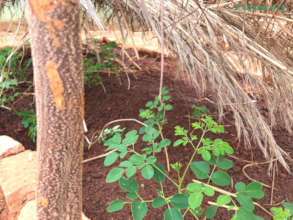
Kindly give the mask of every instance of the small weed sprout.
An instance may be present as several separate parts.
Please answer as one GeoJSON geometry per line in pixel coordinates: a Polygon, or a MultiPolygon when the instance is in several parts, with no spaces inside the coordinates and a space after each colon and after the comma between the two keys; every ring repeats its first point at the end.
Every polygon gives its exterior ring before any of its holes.
{"type": "Polygon", "coordinates": [[[112,137],[117,133],[121,133],[126,129],[124,128],[120,128],[120,125],[117,125],[112,128],[106,128],[103,132],[101,137],[101,141],[104,142],[108,139],[112,137]]]}
{"type": "Polygon", "coordinates": [[[273,220],[293,220],[293,205],[292,203],[284,202],[282,204],[284,208],[284,209],[281,207],[273,207],[270,209],[273,214],[273,220]]]}
{"type": "Polygon", "coordinates": [[[197,119],[198,119],[205,115],[210,114],[210,110],[204,106],[198,106],[192,105],[192,118],[197,119]]]}
{"type": "Polygon", "coordinates": [[[12,51],[12,48],[4,48],[0,50],[0,72],[2,73],[0,76],[0,106],[10,105],[11,108],[13,108],[13,102],[14,102],[16,98],[20,96],[20,93],[16,92],[16,89],[18,85],[20,80],[26,80],[26,70],[30,67],[32,62],[31,58],[27,59],[23,62],[22,61],[23,53],[18,51],[14,53],[11,57],[7,63],[7,60],[12,51]]]}
{"type": "Polygon", "coordinates": [[[84,82],[90,86],[100,85],[103,89],[106,93],[106,89],[103,83],[103,80],[99,72],[106,69],[114,71],[115,76],[120,80],[119,69],[119,64],[114,61],[114,58],[117,57],[117,53],[116,55],[113,50],[118,47],[117,46],[115,42],[109,42],[101,46],[101,52],[99,55],[100,59],[101,57],[102,62],[98,63],[96,57],[86,58],[84,60],[84,69],[85,67],[84,76],[84,82]]]}
{"type": "Polygon", "coordinates": [[[22,118],[22,120],[21,122],[25,128],[28,128],[28,137],[30,137],[35,143],[36,137],[36,116],[34,110],[30,109],[31,110],[26,109],[25,110],[18,112],[17,115],[22,118]]]}
{"type": "Polygon", "coordinates": [[[116,150],[105,157],[104,166],[111,166],[120,158],[120,163],[115,167],[110,170],[106,177],[106,182],[111,183],[119,181],[120,186],[126,193],[124,200],[114,200],[107,208],[107,212],[114,212],[123,209],[124,205],[129,204],[131,207],[132,215],[135,220],[140,220],[145,217],[150,207],[155,208],[164,208],[163,215],[165,219],[183,219],[188,212],[196,219],[205,218],[213,218],[216,214],[218,208],[224,208],[234,212],[233,220],[244,219],[263,219],[253,213],[255,206],[252,199],[261,199],[264,195],[261,184],[257,182],[252,182],[247,185],[242,182],[238,182],[234,185],[235,193],[228,192],[220,188],[226,186],[231,185],[231,179],[227,171],[233,167],[233,162],[224,156],[235,153],[233,148],[226,142],[219,138],[213,139],[205,137],[209,133],[218,134],[224,132],[224,127],[216,123],[210,116],[206,115],[208,113],[207,109],[202,108],[193,108],[203,114],[197,114],[197,119],[192,124],[192,130],[189,131],[179,125],[175,126],[174,135],[179,138],[172,144],[171,141],[163,136],[163,126],[167,121],[165,113],[174,107],[166,102],[171,99],[166,88],[163,88],[162,95],[162,103],[157,96],[153,101],[146,102],[146,109],[140,110],[140,117],[146,120],[147,127],[141,127],[139,133],[135,130],[131,130],[124,135],[120,133],[115,134],[104,142],[107,151],[116,150]],[[174,179],[170,177],[163,165],[158,162],[156,155],[166,148],[171,146],[176,147],[190,147],[193,152],[185,167],[179,161],[170,165],[178,177],[174,179]],[[139,184],[134,177],[140,173],[144,179],[158,181],[157,197],[150,200],[143,199],[139,192],[139,184]],[[167,195],[162,186],[165,181],[169,181],[177,188],[173,195],[167,195]],[[212,197],[216,196],[215,202],[204,210],[203,203],[204,197],[212,197]],[[193,182],[186,183],[185,178],[188,170],[191,170],[196,178],[193,182]],[[140,137],[145,146],[135,146],[140,137]],[[195,155],[200,155],[201,161],[194,161],[195,155]],[[199,131],[199,136],[195,135],[195,131],[199,131]]]}

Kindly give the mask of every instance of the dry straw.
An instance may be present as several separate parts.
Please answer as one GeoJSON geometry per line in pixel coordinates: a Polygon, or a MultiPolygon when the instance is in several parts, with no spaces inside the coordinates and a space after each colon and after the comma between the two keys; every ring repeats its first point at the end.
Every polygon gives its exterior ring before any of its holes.
{"type": "MultiPolygon", "coordinates": [[[[292,5],[286,2],[272,2],[276,5],[284,4],[285,12],[274,10],[268,11],[242,10],[237,10],[235,5],[241,1],[222,1],[220,5],[211,1],[179,0],[165,0],[163,5],[164,9],[163,17],[161,17],[160,0],[126,0],[114,1],[97,1],[98,8],[108,7],[112,9],[112,18],[122,15],[118,10],[123,10],[127,16],[129,22],[134,18],[155,33],[160,43],[161,37],[161,27],[164,26],[164,45],[175,53],[187,74],[187,78],[191,80],[199,96],[204,95],[207,91],[213,93],[216,100],[220,119],[224,116],[224,109],[233,111],[238,138],[243,138],[247,148],[253,144],[259,147],[268,161],[278,157],[279,161],[289,172],[289,168],[285,160],[290,159],[287,153],[277,144],[271,129],[279,126],[292,133],[293,111],[292,105],[293,95],[293,32],[293,20],[292,5]],[[249,65],[247,65],[246,59],[250,60],[249,65]],[[264,105],[265,111],[259,108],[264,105]],[[254,69],[258,70],[255,74],[254,69]]],[[[255,4],[271,6],[272,1],[261,1],[256,2],[248,1],[251,5],[255,4]]]]}

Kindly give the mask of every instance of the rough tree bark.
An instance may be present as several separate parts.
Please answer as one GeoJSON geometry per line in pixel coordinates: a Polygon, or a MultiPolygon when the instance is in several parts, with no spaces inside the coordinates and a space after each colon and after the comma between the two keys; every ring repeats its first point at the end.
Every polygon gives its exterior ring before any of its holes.
{"type": "Polygon", "coordinates": [[[83,130],[82,123],[84,112],[84,101],[82,66],[82,54],[80,34],[80,8],[78,0],[28,0],[31,11],[31,16],[29,19],[29,24],[34,72],[34,77],[37,119],[37,140],[38,162],[38,187],[37,191],[38,219],[45,220],[80,220],[82,207],[82,172],[83,130]]]}

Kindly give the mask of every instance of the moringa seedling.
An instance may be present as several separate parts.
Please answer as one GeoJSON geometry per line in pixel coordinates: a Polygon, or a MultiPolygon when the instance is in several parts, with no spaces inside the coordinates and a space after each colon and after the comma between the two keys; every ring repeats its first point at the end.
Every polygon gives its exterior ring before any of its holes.
{"type": "Polygon", "coordinates": [[[115,134],[104,142],[107,151],[115,150],[107,156],[104,161],[104,166],[111,166],[118,161],[120,162],[110,170],[106,177],[106,183],[119,182],[120,188],[126,192],[125,199],[113,201],[107,208],[107,212],[115,212],[121,210],[126,205],[130,205],[133,219],[140,220],[146,216],[150,208],[163,208],[162,217],[167,220],[183,219],[188,212],[196,219],[204,218],[207,219],[212,218],[216,215],[218,208],[223,208],[234,213],[232,220],[249,219],[264,219],[254,214],[255,203],[252,200],[262,198],[264,195],[261,184],[257,182],[252,182],[247,185],[241,182],[236,182],[234,186],[236,193],[226,191],[221,188],[232,184],[231,178],[227,171],[233,167],[233,162],[224,156],[235,153],[233,148],[226,142],[219,138],[212,139],[207,137],[208,133],[219,134],[224,132],[224,127],[218,124],[209,116],[201,116],[193,121],[190,131],[179,125],[175,126],[174,131],[175,142],[173,143],[163,135],[163,125],[167,123],[166,112],[172,110],[173,106],[167,103],[172,97],[168,95],[168,91],[165,87],[162,92],[162,101],[161,103],[157,95],[154,100],[146,103],[146,109],[140,110],[140,117],[146,120],[147,127],[141,127],[139,131],[133,130],[127,132],[126,134],[120,133],[115,134]],[[170,165],[175,174],[176,178],[172,178],[165,168],[158,160],[157,156],[162,150],[172,146],[176,148],[183,147],[189,147],[192,152],[189,159],[184,163],[176,162],[170,165]],[[146,180],[158,182],[157,197],[145,200],[140,193],[140,185],[136,179],[139,174],[146,180]],[[168,181],[175,186],[176,190],[167,194],[166,188],[162,185],[168,181]],[[191,182],[185,181],[188,170],[191,170],[195,179],[191,182]],[[201,160],[195,160],[196,155],[200,156],[201,160]],[[138,139],[142,142],[137,146],[138,139]],[[202,201],[207,201],[205,206],[202,201]],[[212,196],[215,200],[211,201],[212,196]]]}

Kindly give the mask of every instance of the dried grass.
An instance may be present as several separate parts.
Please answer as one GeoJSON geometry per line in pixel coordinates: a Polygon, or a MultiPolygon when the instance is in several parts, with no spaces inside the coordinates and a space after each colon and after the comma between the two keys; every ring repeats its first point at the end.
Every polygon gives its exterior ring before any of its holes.
{"type": "MultiPolygon", "coordinates": [[[[114,11],[109,18],[123,15],[127,21],[136,18],[154,32],[160,41],[163,22],[164,42],[168,49],[175,53],[196,89],[198,97],[204,94],[208,89],[212,89],[217,103],[220,118],[224,117],[224,110],[232,110],[239,139],[243,138],[247,147],[256,144],[261,150],[268,161],[278,157],[279,162],[289,171],[286,159],[290,159],[287,153],[277,144],[272,132],[273,127],[279,126],[292,133],[293,111],[292,105],[293,95],[293,31],[293,20],[292,5],[287,2],[272,2],[276,5],[280,4],[285,6],[285,13],[280,10],[270,11],[252,11],[236,10],[236,2],[222,1],[221,5],[210,1],[180,0],[175,1],[169,0],[163,1],[164,12],[162,18],[160,11],[160,0],[122,0],[118,1],[103,1],[103,5],[107,4],[114,11]],[[259,108],[259,102],[263,102],[268,113],[265,117],[259,108]]],[[[270,6],[272,1],[255,2],[249,1],[250,5],[263,5],[270,6]]],[[[269,168],[272,168],[272,162],[269,168]]]]}

